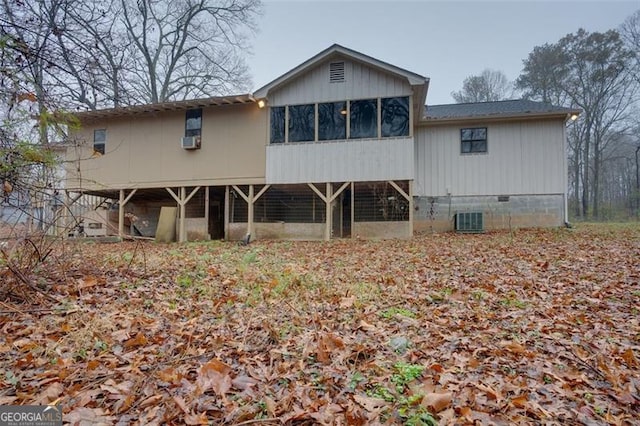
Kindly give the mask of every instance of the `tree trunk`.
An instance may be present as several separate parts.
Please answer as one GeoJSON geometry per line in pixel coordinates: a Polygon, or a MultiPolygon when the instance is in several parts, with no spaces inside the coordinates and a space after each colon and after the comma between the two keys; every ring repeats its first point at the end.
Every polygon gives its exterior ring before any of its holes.
{"type": "Polygon", "coordinates": [[[583,168],[582,173],[583,177],[582,182],[582,217],[586,219],[589,217],[590,197],[589,191],[591,190],[590,181],[590,152],[591,142],[592,118],[588,113],[585,119],[585,124],[583,154],[583,168]]]}
{"type": "Polygon", "coordinates": [[[601,158],[600,148],[598,139],[597,137],[594,146],[594,171],[592,179],[593,193],[592,192],[593,217],[600,220],[600,180],[601,158]]]}

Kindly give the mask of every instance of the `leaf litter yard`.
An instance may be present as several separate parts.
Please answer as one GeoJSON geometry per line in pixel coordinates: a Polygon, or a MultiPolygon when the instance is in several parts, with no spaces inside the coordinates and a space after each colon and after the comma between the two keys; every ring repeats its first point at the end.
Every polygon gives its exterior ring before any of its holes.
{"type": "Polygon", "coordinates": [[[257,424],[269,425],[466,424],[640,424],[640,226],[582,225],[575,229],[522,231],[473,235],[422,235],[408,241],[255,242],[248,246],[219,242],[165,245],[136,242],[109,244],[67,242],[55,249],[45,264],[28,272],[30,280],[61,302],[56,303],[19,284],[10,271],[2,270],[0,333],[0,404],[61,404],[65,421],[74,424],[257,424]]]}

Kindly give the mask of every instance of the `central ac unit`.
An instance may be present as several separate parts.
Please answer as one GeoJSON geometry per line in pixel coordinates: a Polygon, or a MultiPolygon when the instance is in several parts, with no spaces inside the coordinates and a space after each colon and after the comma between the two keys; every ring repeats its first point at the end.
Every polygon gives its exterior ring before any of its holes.
{"type": "Polygon", "coordinates": [[[199,149],[201,146],[201,140],[200,136],[186,136],[181,138],[181,147],[188,150],[199,149]]]}
{"type": "Polygon", "coordinates": [[[455,228],[457,232],[479,233],[484,231],[483,220],[483,212],[464,212],[462,213],[456,213],[455,228]]]}

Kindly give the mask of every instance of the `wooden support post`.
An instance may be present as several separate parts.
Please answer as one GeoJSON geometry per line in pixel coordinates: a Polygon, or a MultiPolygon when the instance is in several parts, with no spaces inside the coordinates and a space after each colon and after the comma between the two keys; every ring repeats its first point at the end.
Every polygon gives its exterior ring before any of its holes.
{"type": "Polygon", "coordinates": [[[414,229],[414,207],[413,186],[413,179],[408,182],[409,186],[408,190],[409,190],[409,232],[410,237],[413,237],[414,229]]]}
{"type": "Polygon", "coordinates": [[[248,204],[248,215],[247,234],[251,235],[251,238],[256,238],[253,232],[254,210],[254,185],[249,185],[248,204]]]}
{"type": "Polygon", "coordinates": [[[180,192],[179,199],[180,197],[179,208],[179,235],[178,242],[186,242],[185,226],[186,204],[184,201],[186,197],[186,187],[180,187],[180,192]]]}
{"type": "Polygon", "coordinates": [[[119,205],[118,228],[118,235],[120,239],[122,239],[124,235],[124,216],[125,192],[122,188],[119,192],[119,205]]]}
{"type": "Polygon", "coordinates": [[[205,221],[207,228],[207,235],[209,235],[209,239],[211,239],[211,235],[209,231],[209,214],[210,206],[209,208],[210,198],[210,187],[206,185],[205,190],[204,212],[204,215],[205,221]]]}
{"type": "Polygon", "coordinates": [[[186,205],[196,193],[200,190],[201,186],[199,186],[194,188],[188,196],[186,194],[186,187],[180,187],[179,195],[175,194],[175,192],[170,188],[165,188],[170,194],[174,199],[178,205],[179,209],[178,228],[178,242],[183,242],[187,241],[186,234],[185,226],[186,210],[186,205]]]}
{"type": "Polygon", "coordinates": [[[329,241],[331,239],[332,221],[332,211],[331,207],[332,203],[332,198],[331,189],[332,191],[331,183],[327,182],[326,185],[326,220],[325,237],[325,241],[329,241]]]}
{"type": "Polygon", "coordinates": [[[124,236],[124,208],[126,204],[130,201],[133,196],[137,191],[137,189],[133,189],[125,198],[125,190],[122,188],[119,192],[119,207],[118,230],[118,235],[121,240],[124,236]]]}
{"type": "Polygon", "coordinates": [[[230,190],[228,185],[226,185],[225,188],[224,211],[224,237],[225,241],[229,241],[229,233],[230,211],[230,190]]]}
{"type": "Polygon", "coordinates": [[[351,238],[354,238],[354,233],[355,213],[355,208],[354,203],[355,199],[354,188],[354,182],[351,182],[351,233],[351,238]]]}

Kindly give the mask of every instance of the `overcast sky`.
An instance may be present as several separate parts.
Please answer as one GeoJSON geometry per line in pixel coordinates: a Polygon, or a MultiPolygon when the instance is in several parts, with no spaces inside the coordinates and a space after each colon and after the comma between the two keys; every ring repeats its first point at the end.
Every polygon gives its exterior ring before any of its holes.
{"type": "Polygon", "coordinates": [[[264,0],[264,15],[258,20],[259,32],[253,39],[253,54],[247,58],[253,78],[253,90],[259,88],[323,50],[336,43],[431,78],[427,101],[429,105],[454,102],[449,93],[461,89],[463,80],[469,75],[478,74],[486,67],[503,71],[511,81],[516,79],[522,68],[522,62],[535,46],[558,41],[561,37],[582,27],[589,31],[603,31],[616,28],[630,15],[640,8],[640,1],[522,1],[518,0],[488,1],[432,1],[428,0],[404,1],[312,1],[304,0],[290,1],[264,0]]]}

